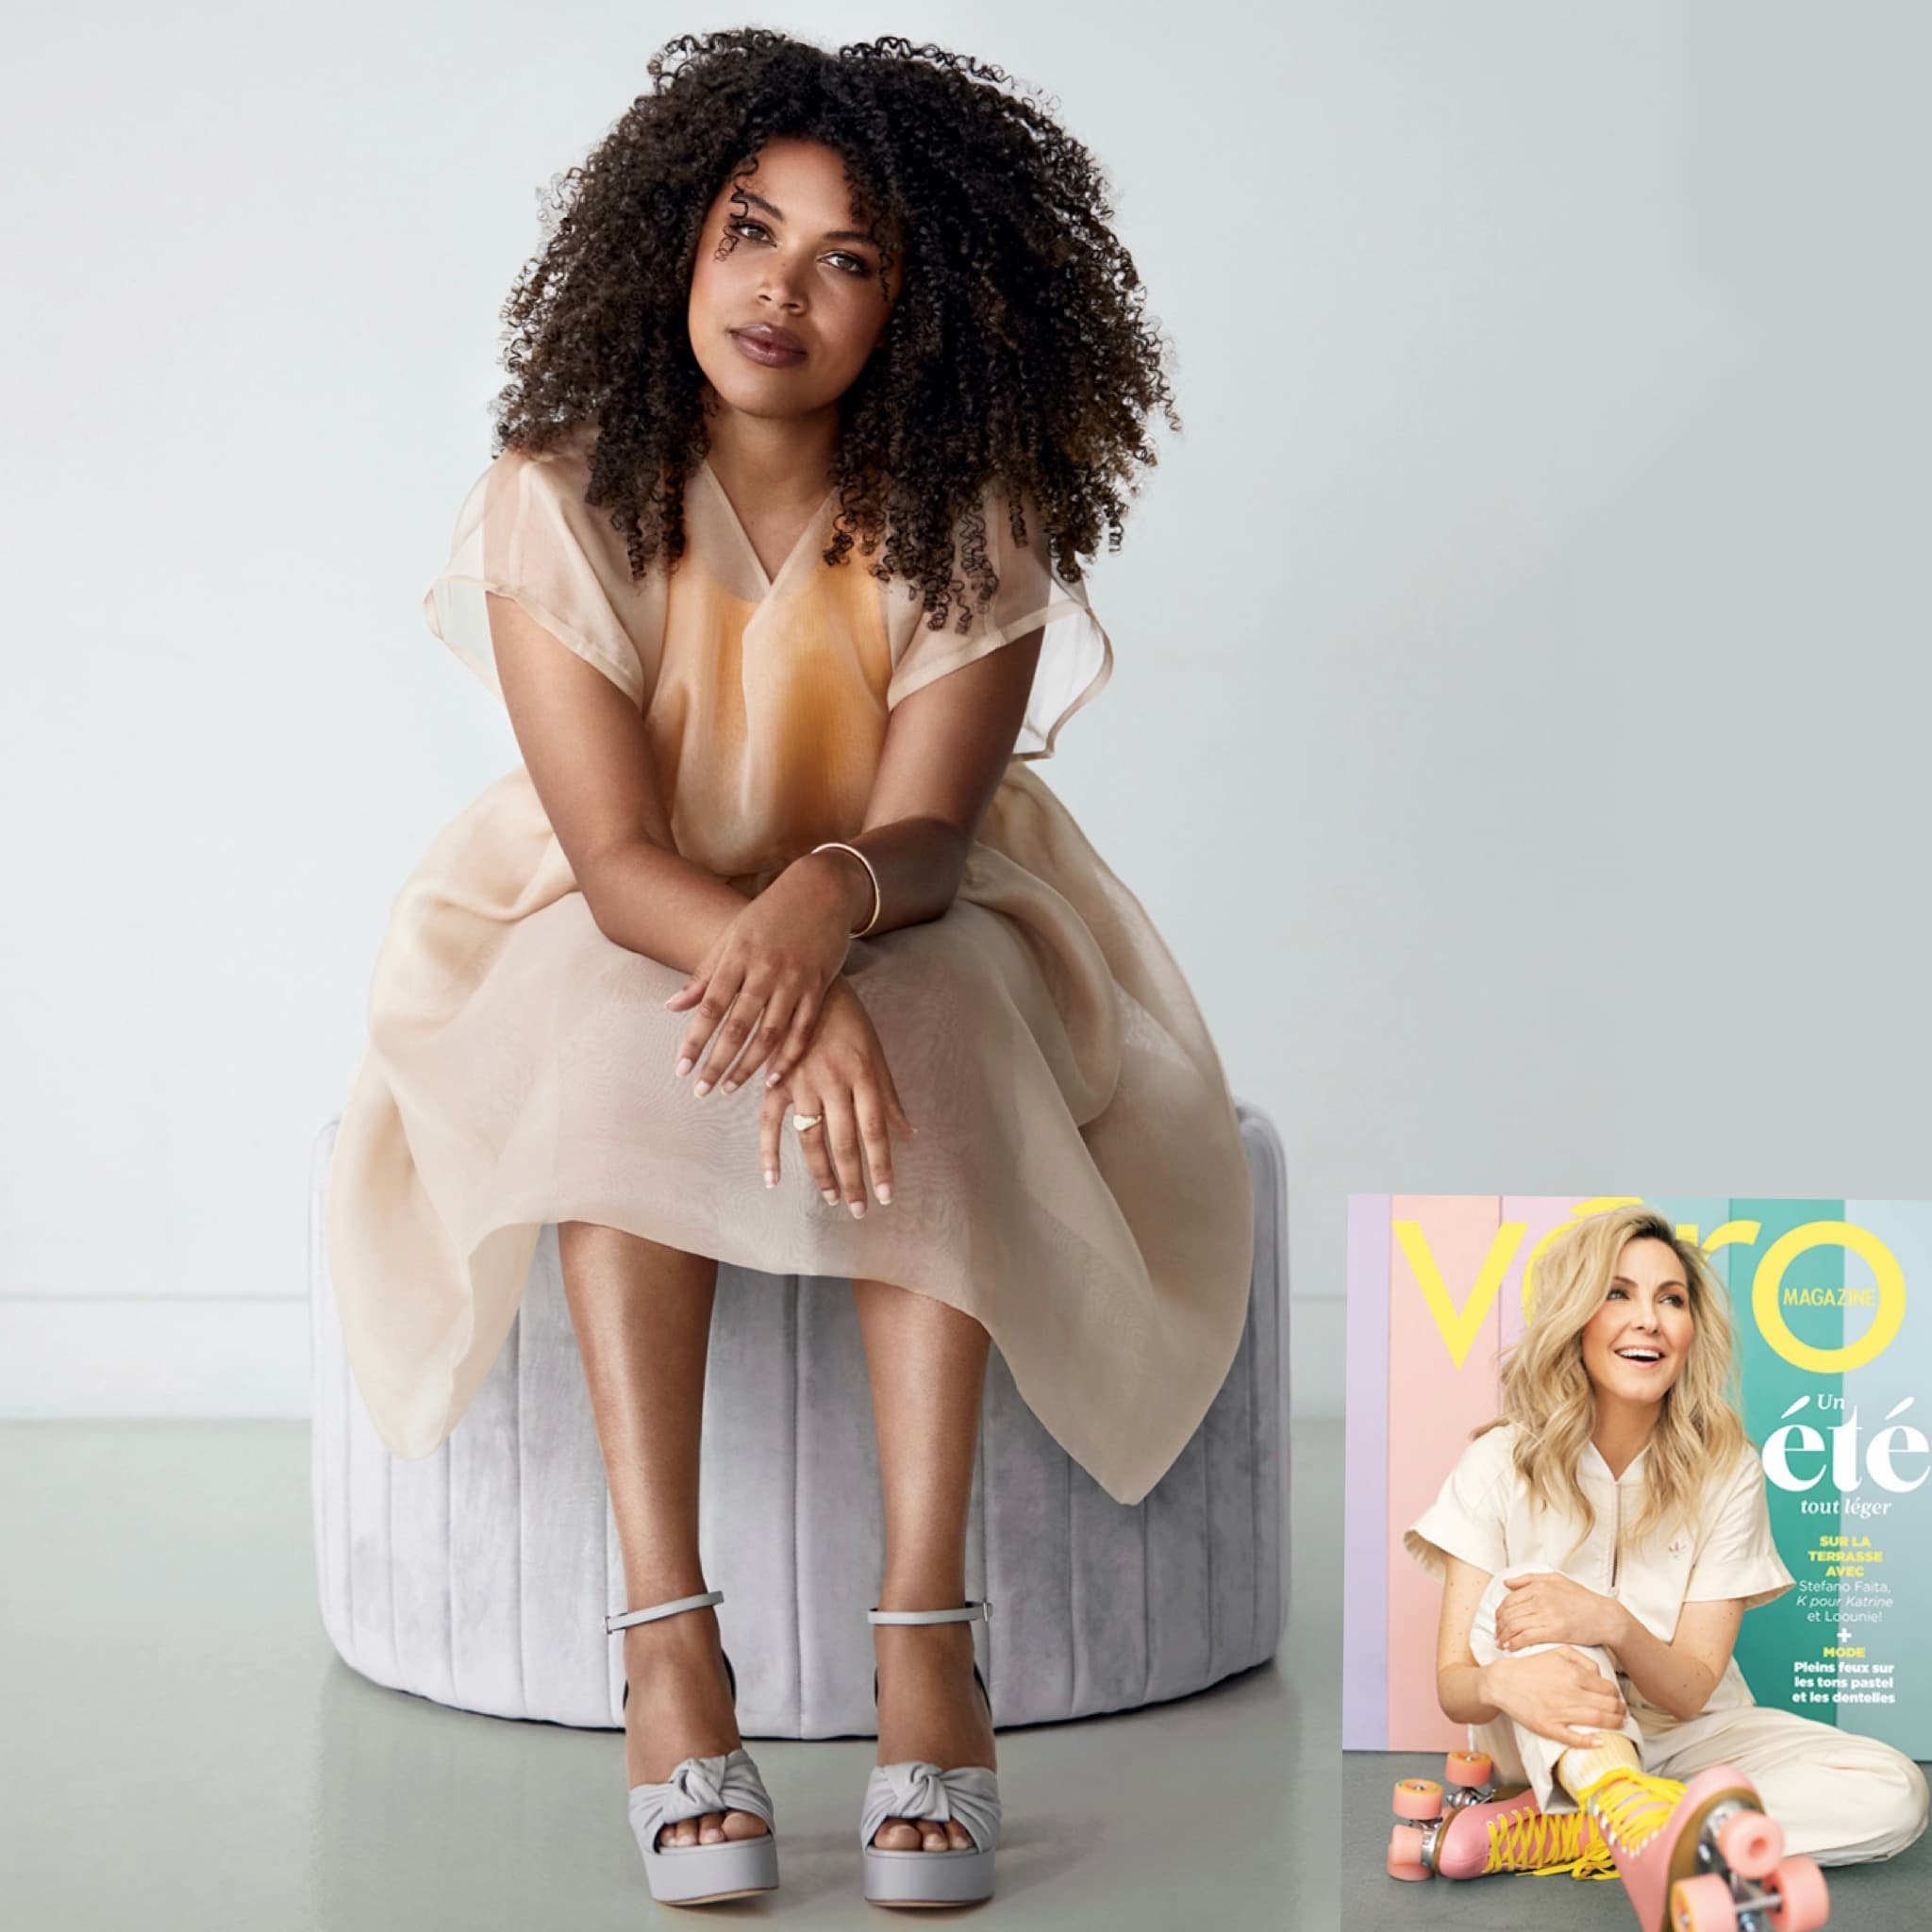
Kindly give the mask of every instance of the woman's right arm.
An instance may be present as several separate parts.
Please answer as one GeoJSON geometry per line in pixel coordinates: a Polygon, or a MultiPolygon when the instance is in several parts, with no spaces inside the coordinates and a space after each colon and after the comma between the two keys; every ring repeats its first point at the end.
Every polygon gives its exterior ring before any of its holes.
{"type": "Polygon", "coordinates": [[[1568,1746],[1595,1744],[1602,1733],[1620,1730],[1626,1710],[1617,1686],[1572,1646],[1563,1646],[1524,1657],[1499,1657],[1487,1666],[1476,1663],[1469,1640],[1476,1610],[1492,1574],[1444,1552],[1445,1574],[1439,1630],[1437,1678],[1440,1707],[1452,1722],[1479,1726],[1504,1715],[1539,1735],[1568,1746]]]}
{"type": "Polygon", "coordinates": [[[1445,1716],[1455,1723],[1478,1725],[1493,1722],[1500,1714],[1498,1707],[1485,1699],[1483,1668],[1474,1660],[1469,1641],[1475,1609],[1491,1580],[1491,1574],[1461,1559],[1444,1553],[1445,1571],[1439,1625],[1437,1677],[1439,1703],[1445,1716]]]}
{"type": "MultiPolygon", "coordinates": [[[[596,924],[613,941],[689,974],[749,903],[745,895],[675,851],[642,714],[610,678],[557,641],[513,600],[490,591],[486,602],[498,678],[517,742],[539,798],[596,924]]],[[[823,880],[825,923],[841,935],[854,921],[855,886],[833,854],[800,862],[813,887],[823,880]]]]}

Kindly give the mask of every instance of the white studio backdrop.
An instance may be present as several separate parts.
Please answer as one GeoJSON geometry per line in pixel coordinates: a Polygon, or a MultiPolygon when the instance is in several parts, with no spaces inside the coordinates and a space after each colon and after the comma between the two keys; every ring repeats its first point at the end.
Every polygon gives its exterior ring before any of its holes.
{"type": "Polygon", "coordinates": [[[1340,1413],[1344,1202],[1350,1191],[1742,1190],[1922,1195],[1932,1182],[1926,889],[1928,287],[1918,233],[1932,146],[1913,94],[1932,28],[1910,6],[1370,4],[1168,7],[956,7],[356,6],[306,16],[214,6],[35,15],[14,30],[4,228],[16,291],[0,327],[15,375],[4,491],[12,560],[0,771],[8,847],[0,1168],[10,1230],[0,1279],[0,1415],[300,1415],[307,1406],[306,1250],[309,1148],[348,1091],[377,942],[394,892],[435,832],[517,757],[506,719],[420,619],[463,491],[487,459],[502,300],[540,240],[536,191],[601,139],[671,35],[758,20],[828,43],[890,32],[965,49],[1046,89],[1115,182],[1115,218],[1171,335],[1184,421],[1090,590],[1117,644],[1117,675],[1041,772],[1166,934],[1208,1012],[1236,1092],[1274,1114],[1289,1147],[1294,1411],[1340,1413]]]}

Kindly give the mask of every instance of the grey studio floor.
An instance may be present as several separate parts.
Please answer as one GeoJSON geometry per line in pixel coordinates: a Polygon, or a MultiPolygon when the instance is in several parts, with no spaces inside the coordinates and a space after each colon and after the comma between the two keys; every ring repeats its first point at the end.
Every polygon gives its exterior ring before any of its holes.
{"type": "Polygon", "coordinates": [[[375,1686],[340,1661],[319,1623],[309,1523],[308,1431],[303,1422],[57,1422],[0,1423],[0,1924],[9,1932],[263,1932],[604,1928],[772,1918],[826,1927],[966,1920],[1048,1931],[1172,1926],[1206,1913],[1227,1924],[1320,1928],[1336,1924],[1339,1574],[1340,1423],[1293,1426],[1289,1630],[1274,1662],[1177,1702],[1087,1722],[1003,1731],[1000,1777],[1007,1818],[996,1898],[973,1910],[890,1914],[858,1898],[858,1807],[874,1751],[871,1740],[767,1741],[754,1747],[779,1807],[783,1887],[771,1897],[691,1911],[653,1906],[626,1820],[618,1734],[482,1718],[375,1686]]]}
{"type": "MultiPolygon", "coordinates": [[[[1449,1932],[1465,1926],[1474,1932],[1503,1932],[1559,1925],[1571,1932],[1635,1932],[1636,1921],[1620,1884],[1507,1874],[1461,1883],[1438,1879],[1411,1884],[1388,1877],[1384,1862],[1393,1818],[1390,1801],[1396,1780],[1412,1775],[1441,1778],[1442,1757],[1352,1752],[1343,1755],[1342,1921],[1347,1932],[1449,1932]]],[[[1827,1869],[1832,1932],[1923,1932],[1931,1919],[1927,1888],[1932,1879],[1932,1833],[1891,1860],[1827,1869]]]]}

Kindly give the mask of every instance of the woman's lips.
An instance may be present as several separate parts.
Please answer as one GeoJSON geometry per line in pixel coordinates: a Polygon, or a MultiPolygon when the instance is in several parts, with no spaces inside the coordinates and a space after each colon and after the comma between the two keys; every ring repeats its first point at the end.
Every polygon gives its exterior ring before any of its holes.
{"type": "Polygon", "coordinates": [[[807,358],[804,349],[790,348],[749,333],[735,330],[730,332],[733,341],[747,358],[764,367],[793,367],[807,358]]]}

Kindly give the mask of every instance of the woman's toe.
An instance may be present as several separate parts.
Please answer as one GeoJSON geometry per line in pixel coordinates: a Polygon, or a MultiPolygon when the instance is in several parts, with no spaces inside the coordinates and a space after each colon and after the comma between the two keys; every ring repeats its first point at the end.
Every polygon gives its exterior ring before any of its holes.
{"type": "Polygon", "coordinates": [[[696,1822],[698,1828],[698,1842],[703,1843],[720,1843],[724,1841],[723,1814],[710,1813],[701,1815],[696,1822]]]}
{"type": "Polygon", "coordinates": [[[942,1825],[937,1823],[928,1823],[924,1829],[921,1848],[927,1851],[944,1851],[947,1847],[947,1837],[942,1825]]]}
{"type": "Polygon", "coordinates": [[[876,1848],[891,1851],[905,1851],[921,1849],[920,1834],[913,1824],[902,1820],[887,1819],[874,1836],[874,1843],[876,1848]]]}
{"type": "Polygon", "coordinates": [[[734,1841],[763,1835],[767,1828],[762,1818],[756,1814],[734,1810],[724,1814],[723,1828],[724,1839],[734,1841]]]}
{"type": "Polygon", "coordinates": [[[970,1834],[958,1820],[952,1820],[947,1822],[947,1829],[951,1849],[961,1850],[972,1849],[973,1840],[970,1834]]]}

